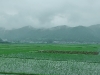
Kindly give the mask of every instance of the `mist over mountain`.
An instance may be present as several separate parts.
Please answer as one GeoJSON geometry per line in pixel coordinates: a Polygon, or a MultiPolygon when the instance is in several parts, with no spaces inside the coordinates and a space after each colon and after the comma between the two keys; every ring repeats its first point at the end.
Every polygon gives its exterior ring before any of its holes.
{"type": "Polygon", "coordinates": [[[3,29],[5,28],[0,28],[0,38],[3,38],[1,39],[6,40],[12,42],[43,42],[52,43],[56,41],[57,42],[78,42],[82,43],[87,42],[94,42],[99,43],[100,41],[100,24],[95,25],[89,26],[87,27],[83,26],[69,27],[65,25],[59,26],[54,27],[45,29],[43,28],[39,28],[39,29],[31,27],[32,26],[26,26],[21,28],[9,30],[3,29]]]}

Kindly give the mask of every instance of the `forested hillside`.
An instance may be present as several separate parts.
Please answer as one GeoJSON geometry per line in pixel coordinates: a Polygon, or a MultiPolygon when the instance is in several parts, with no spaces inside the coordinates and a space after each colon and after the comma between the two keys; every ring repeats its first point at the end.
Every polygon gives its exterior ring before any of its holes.
{"type": "Polygon", "coordinates": [[[7,39],[9,41],[19,41],[19,42],[21,41],[26,42],[24,41],[31,42],[29,41],[34,42],[40,42],[38,41],[47,42],[59,41],[72,42],[98,42],[96,43],[100,42],[100,25],[98,24],[99,25],[94,25],[87,27],[81,26],[73,27],[69,27],[65,25],[54,27],[46,29],[40,28],[42,29],[39,29],[28,26],[23,27],[18,29],[6,30],[1,28],[0,31],[0,35],[1,35],[0,37],[3,39],[7,39]]]}

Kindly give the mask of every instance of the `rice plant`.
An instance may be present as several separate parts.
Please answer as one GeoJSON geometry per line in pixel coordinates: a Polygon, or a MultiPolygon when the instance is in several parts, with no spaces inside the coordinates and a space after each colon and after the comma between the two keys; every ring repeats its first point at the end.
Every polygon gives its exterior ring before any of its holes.
{"type": "Polygon", "coordinates": [[[0,58],[0,72],[11,73],[17,73],[32,74],[37,74],[52,75],[100,75],[100,63],[92,63],[82,62],[78,62],[73,60],[65,61],[60,61],[44,60],[39,60],[27,59],[11,58],[0,58]]]}

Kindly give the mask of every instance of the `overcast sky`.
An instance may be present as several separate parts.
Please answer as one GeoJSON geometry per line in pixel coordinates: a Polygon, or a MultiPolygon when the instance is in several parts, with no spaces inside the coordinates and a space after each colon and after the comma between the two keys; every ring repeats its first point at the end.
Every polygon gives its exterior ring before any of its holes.
{"type": "Polygon", "coordinates": [[[84,26],[88,26],[96,24],[100,24],[100,0],[0,0],[0,27],[4,27],[9,29],[13,28],[17,28],[25,26],[41,27],[48,27],[46,28],[50,27],[62,25],[73,26],[83,25],[84,26]]]}

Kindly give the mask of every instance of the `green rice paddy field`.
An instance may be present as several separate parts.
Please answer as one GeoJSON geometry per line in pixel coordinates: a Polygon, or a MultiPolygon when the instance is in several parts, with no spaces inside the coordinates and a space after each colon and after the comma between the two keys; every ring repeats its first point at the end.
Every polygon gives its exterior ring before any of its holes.
{"type": "Polygon", "coordinates": [[[72,45],[66,44],[0,44],[0,75],[100,75],[100,45],[98,44],[70,44],[72,45]]]}

